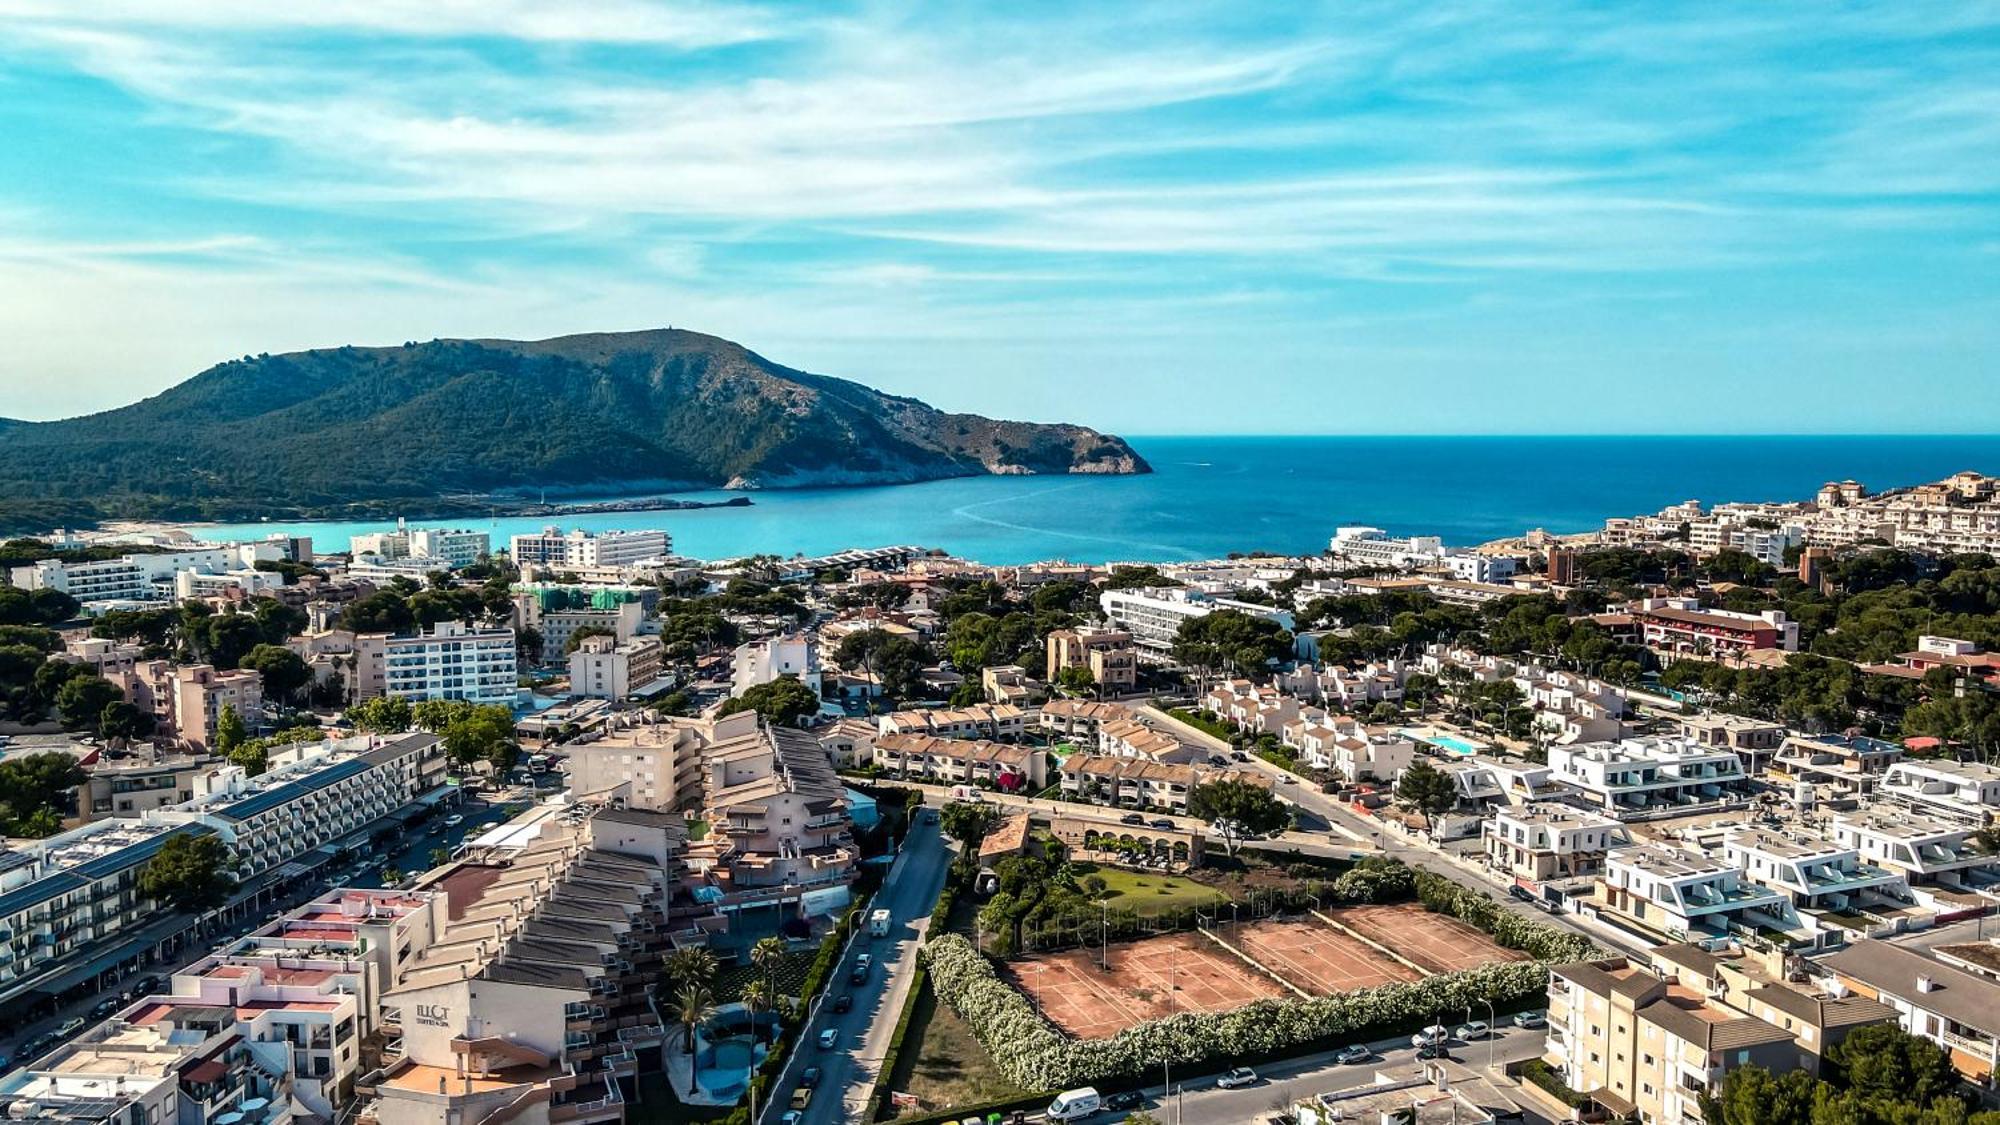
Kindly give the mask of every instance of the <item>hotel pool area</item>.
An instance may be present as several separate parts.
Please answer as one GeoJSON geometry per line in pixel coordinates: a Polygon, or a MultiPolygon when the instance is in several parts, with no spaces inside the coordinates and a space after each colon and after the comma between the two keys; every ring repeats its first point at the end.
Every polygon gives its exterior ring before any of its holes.
{"type": "Polygon", "coordinates": [[[1398,732],[1406,737],[1438,747],[1450,753],[1463,756],[1474,755],[1489,748],[1485,744],[1472,741],[1450,734],[1429,728],[1404,728],[1398,732]]]}

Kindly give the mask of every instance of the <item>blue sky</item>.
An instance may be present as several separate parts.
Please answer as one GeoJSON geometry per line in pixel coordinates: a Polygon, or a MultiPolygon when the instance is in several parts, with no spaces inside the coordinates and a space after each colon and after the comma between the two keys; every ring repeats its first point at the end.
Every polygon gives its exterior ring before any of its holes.
{"type": "Polygon", "coordinates": [[[449,336],[529,337],[674,324],[733,338],[779,361],[990,415],[1084,421],[1124,433],[2000,431],[2000,6],[1990,3],[1677,5],[1520,3],[760,4],[467,0],[276,5],[262,0],[0,0],[0,415],[44,419],[113,406],[154,392],[232,354],[449,336]]]}

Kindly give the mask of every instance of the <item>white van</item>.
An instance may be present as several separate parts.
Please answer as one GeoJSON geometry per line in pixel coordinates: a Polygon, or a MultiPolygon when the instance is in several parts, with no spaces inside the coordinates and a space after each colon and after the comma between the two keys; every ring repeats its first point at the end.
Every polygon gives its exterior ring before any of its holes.
{"type": "Polygon", "coordinates": [[[1061,1092],[1049,1105],[1046,1114],[1049,1121],[1069,1121],[1083,1118],[1099,1111],[1102,1101],[1097,1091],[1092,1086],[1061,1092]]]}
{"type": "Polygon", "coordinates": [[[973,803],[978,803],[984,801],[983,791],[976,786],[966,785],[954,785],[951,791],[952,798],[956,800],[973,803]]]}

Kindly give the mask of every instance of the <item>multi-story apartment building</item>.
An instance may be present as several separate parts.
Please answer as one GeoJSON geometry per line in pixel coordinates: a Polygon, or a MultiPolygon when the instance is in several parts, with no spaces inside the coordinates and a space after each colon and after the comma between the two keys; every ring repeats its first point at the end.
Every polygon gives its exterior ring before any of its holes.
{"type": "Polygon", "coordinates": [[[1963,887],[1970,872],[1994,872],[2000,869],[2000,857],[1978,851],[1968,845],[1974,828],[1908,812],[1894,813],[1865,809],[1833,816],[1832,826],[1836,843],[1856,853],[1863,861],[1899,873],[1910,886],[1963,887]]]}
{"type": "Polygon", "coordinates": [[[1607,854],[1599,889],[1603,907],[1647,930],[1677,940],[1725,934],[1734,926],[1783,930],[1795,925],[1785,893],[1746,881],[1740,868],[1653,844],[1614,849],[1607,854]]]}
{"type": "Polygon", "coordinates": [[[361,1076],[357,1120],[378,1125],[487,1120],[493,1115],[549,1124],[623,1121],[627,1095],[621,1081],[636,1075],[643,1055],[656,1066],[667,1038],[665,1020],[649,990],[665,949],[678,870],[679,818],[608,808],[591,820],[554,810],[535,810],[509,825],[500,842],[475,847],[461,860],[427,875],[420,889],[442,893],[451,903],[449,922],[397,978],[384,997],[398,1038],[378,1069],[361,1076]]]}
{"type": "Polygon", "coordinates": [[[877,735],[873,741],[872,763],[897,777],[943,784],[984,784],[1005,791],[1038,791],[1048,784],[1047,753],[1044,749],[986,741],[939,738],[918,734],[877,735]]]}
{"type": "Polygon", "coordinates": [[[263,683],[258,672],[239,669],[219,671],[208,664],[172,668],[169,681],[171,707],[164,720],[183,742],[199,750],[206,750],[212,745],[219,719],[225,708],[233,709],[249,728],[255,729],[263,723],[263,683]]]}
{"type": "Polygon", "coordinates": [[[1767,771],[1773,779],[1831,786],[1843,795],[1864,796],[1903,757],[1904,747],[1874,737],[1830,735],[1789,735],[1771,759],[1767,771]]]}
{"type": "Polygon", "coordinates": [[[2000,767],[1982,763],[1966,763],[1937,760],[1922,761],[1902,760],[1889,766],[1874,789],[1877,799],[1957,825],[1981,827],[1987,824],[2000,804],[2000,767]]]}
{"type": "MultiPolygon", "coordinates": [[[[67,990],[144,953],[152,941],[141,942],[128,958],[114,955],[149,921],[156,921],[158,904],[138,890],[140,869],[175,835],[214,835],[208,824],[101,820],[16,851],[0,852],[0,1004],[11,1003],[39,990],[52,994],[67,990]]],[[[163,930],[155,939],[168,940],[172,934],[163,930]]]]}
{"type": "Polygon", "coordinates": [[[1207,758],[1207,752],[1164,731],[1157,730],[1135,719],[1120,719],[1099,724],[1095,745],[1099,755],[1141,759],[1171,764],[1191,764],[1207,758]]]}
{"type": "Polygon", "coordinates": [[[141,741],[131,747],[123,758],[102,757],[87,767],[88,779],[79,792],[78,813],[89,818],[112,817],[133,818],[194,799],[196,781],[220,764],[220,759],[206,754],[169,753],[156,750],[150,742],[141,741]]]}
{"type": "Polygon", "coordinates": [[[1760,1019],[1737,1012],[1672,978],[1657,975],[1626,957],[1558,965],[1551,969],[1549,1023],[1546,1058],[1565,1083],[1613,1115],[1664,1125],[1703,1125],[1700,1096],[1718,1093],[1728,1070],[1749,1064],[1777,1071],[1795,1068],[1801,1059],[1794,1035],[1760,1019]]]}
{"type": "MultiPolygon", "coordinates": [[[[1064,795],[1114,807],[1138,809],[1156,809],[1184,814],[1193,788],[1216,776],[1210,771],[1193,766],[1162,763],[1144,759],[1075,754],[1063,760],[1059,773],[1064,795]]],[[[1256,784],[1269,784],[1261,775],[1240,775],[1256,784]]]]}
{"type": "Polygon", "coordinates": [[[740,736],[719,739],[703,751],[703,818],[711,825],[706,837],[689,845],[688,862],[694,878],[710,890],[725,912],[753,905],[794,904],[801,913],[816,914],[838,909],[849,900],[848,887],[857,875],[860,855],[851,832],[852,822],[843,785],[814,735],[791,728],[760,726],[740,736]]]}
{"type": "Polygon", "coordinates": [[[1072,667],[1086,667],[1098,688],[1114,693],[1129,691],[1136,685],[1137,661],[1130,633],[1123,630],[1087,627],[1051,631],[1046,640],[1046,680],[1054,684],[1063,670],[1072,667]]]}
{"type": "Polygon", "coordinates": [[[1947,963],[1928,952],[1900,944],[1876,940],[1860,940],[1819,960],[1818,965],[1837,986],[1886,1004],[1895,1011],[1902,1029],[1942,1046],[1965,1079],[1990,1090],[2000,1067],[2000,980],[1947,963]]]}
{"type": "Polygon", "coordinates": [[[1803,834],[1782,835],[1763,829],[1752,828],[1733,831],[1724,840],[1724,859],[1757,884],[1785,894],[1795,915],[1808,912],[1851,912],[1878,904],[1914,905],[1910,888],[1898,872],[1865,862],[1856,849],[1803,834]]]}
{"type": "Polygon", "coordinates": [[[663,530],[619,530],[593,532],[577,529],[566,533],[551,525],[538,534],[516,535],[511,538],[511,557],[518,566],[573,567],[627,567],[665,559],[671,556],[671,537],[663,530]]]}
{"type": "Polygon", "coordinates": [[[1295,622],[1291,612],[1259,604],[1215,597],[1184,589],[1136,589],[1106,591],[1100,595],[1100,608],[1116,627],[1130,635],[1138,653],[1160,657],[1173,647],[1182,623],[1225,609],[1273,621],[1286,630],[1293,629],[1295,622]]]}
{"type": "Polygon", "coordinates": [[[1701,747],[1732,750],[1743,760],[1746,770],[1753,775],[1762,773],[1789,733],[1783,724],[1722,713],[1706,713],[1681,718],[1678,724],[1680,737],[1685,741],[1701,747]]]}
{"type": "Polygon", "coordinates": [[[436,623],[429,632],[388,638],[383,645],[384,694],[409,701],[462,700],[478,704],[513,706],[518,694],[516,635],[512,628],[474,630],[455,620],[436,623]]]}
{"type": "Polygon", "coordinates": [[[639,636],[621,642],[614,636],[595,635],[583,638],[569,657],[569,693],[574,696],[622,701],[639,691],[659,684],[663,669],[663,645],[657,636],[639,636]]]}
{"type": "Polygon", "coordinates": [[[186,941],[188,920],[164,911],[138,890],[141,868],[176,835],[220,836],[244,897],[261,900],[267,889],[257,877],[363,832],[425,798],[442,795],[446,764],[439,739],[419,732],[378,744],[366,737],[299,748],[291,760],[252,780],[239,766],[222,765],[196,778],[194,799],[127,819],[99,821],[0,856],[0,1004],[36,991],[53,995],[186,941]]]}
{"type": "Polygon", "coordinates": [[[534,629],[542,639],[542,649],[545,661],[557,662],[566,651],[570,638],[585,628],[605,631],[620,642],[629,640],[647,629],[647,612],[655,594],[625,587],[604,587],[590,588],[539,585],[517,590],[513,597],[517,627],[534,629]]]}
{"type": "Polygon", "coordinates": [[[188,808],[224,834],[241,879],[304,855],[398,812],[426,796],[443,792],[449,765],[441,740],[435,735],[419,732],[382,740],[366,736],[321,744],[303,751],[298,759],[252,778],[237,766],[222,767],[201,781],[204,791],[188,808]]]}
{"type": "Polygon", "coordinates": [[[1295,741],[1300,760],[1309,767],[1333,772],[1349,783],[1365,781],[1387,782],[1394,779],[1415,760],[1417,751],[1414,740],[1385,728],[1365,726],[1349,718],[1328,716],[1323,722],[1306,725],[1295,732],[1288,728],[1289,739],[1295,741]]]}
{"type": "Polygon", "coordinates": [[[601,737],[565,746],[570,788],[581,800],[605,802],[616,798],[628,807],[656,811],[675,811],[699,805],[704,775],[703,756],[705,747],[755,734],[758,717],[750,711],[712,720],[665,717],[642,711],[611,717],[601,737]]]}
{"type": "Polygon", "coordinates": [[[1543,883],[1595,876],[1603,871],[1609,851],[1631,845],[1631,835],[1623,822],[1595,813],[1550,803],[1539,803],[1517,808],[1500,807],[1485,824],[1484,849],[1489,865],[1530,889],[1543,883]]]}
{"type": "Polygon", "coordinates": [[[1037,721],[1042,730],[1061,736],[1094,740],[1097,730],[1104,724],[1134,717],[1135,712],[1124,704],[1070,699],[1054,699],[1042,705],[1038,712],[1037,721]]]}
{"type": "MultiPolygon", "coordinates": [[[[42,1121],[55,1125],[206,1125],[229,1106],[277,1092],[269,1077],[259,1073],[237,1052],[235,1057],[209,1043],[216,1036],[176,1034],[177,1029],[110,1024],[91,1028],[47,1055],[0,1078],[0,1109],[9,1119],[42,1121]]],[[[287,1109],[271,1117],[272,1125],[287,1125],[296,1118],[287,1109]]]]}
{"type": "Polygon", "coordinates": [[[51,589],[64,592],[87,606],[105,603],[166,601],[173,596],[175,575],[191,570],[204,574],[217,574],[248,569],[257,561],[277,561],[285,556],[282,546],[268,542],[205,546],[190,550],[158,553],[136,553],[105,560],[76,562],[48,559],[10,569],[10,584],[21,589],[51,589]]]}
{"type": "Polygon", "coordinates": [[[1581,802],[1613,815],[1739,799],[1747,790],[1748,778],[1735,751],[1709,748],[1669,739],[1645,738],[1548,748],[1548,764],[1555,781],[1568,788],[1581,802]]]}
{"type": "Polygon", "coordinates": [[[1642,599],[1621,612],[1606,617],[1627,619],[1638,640],[1664,658],[1736,659],[1756,650],[1798,651],[1799,626],[1778,609],[1755,614],[1703,608],[1698,599],[1682,597],[1642,599]]]}
{"type": "Polygon", "coordinates": [[[786,677],[798,679],[817,694],[821,693],[822,668],[818,639],[808,632],[775,636],[745,643],[737,647],[732,656],[731,696],[740,696],[750,688],[786,677]]]}
{"type": "Polygon", "coordinates": [[[1019,739],[1027,729],[1028,712],[1009,704],[976,704],[963,709],[920,709],[895,712],[878,717],[878,727],[882,734],[925,734],[944,738],[981,739],[1019,739]]]}

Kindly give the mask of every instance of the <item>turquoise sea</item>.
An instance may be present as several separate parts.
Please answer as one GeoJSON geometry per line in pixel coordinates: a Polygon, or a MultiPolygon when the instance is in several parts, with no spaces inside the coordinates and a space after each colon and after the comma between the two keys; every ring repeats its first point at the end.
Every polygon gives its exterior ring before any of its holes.
{"type": "MultiPolygon", "coordinates": [[[[750,508],[615,513],[562,519],[563,525],[590,528],[665,527],[680,553],[710,559],[760,552],[819,555],[851,547],[915,544],[1001,565],[1060,557],[1079,561],[1186,560],[1254,550],[1317,551],[1339,524],[1370,524],[1404,534],[1438,534],[1454,545],[1476,543],[1541,527],[1557,532],[1589,531],[1610,516],[1649,512],[1679,501],[1807,499],[1825,480],[1853,478],[1875,489],[1927,482],[1967,469],[2000,474],[2000,436],[1727,437],[1160,437],[1131,439],[1156,472],[1132,477],[983,477],[898,486],[758,492],[750,508]]],[[[344,550],[349,534],[381,528],[380,522],[267,523],[202,528],[205,538],[254,537],[278,531],[311,535],[319,550],[344,550]]],[[[496,544],[552,521],[543,518],[459,519],[436,522],[491,530],[496,544]]],[[[724,499],[736,494],[704,491],[687,498],[724,499]]]]}

